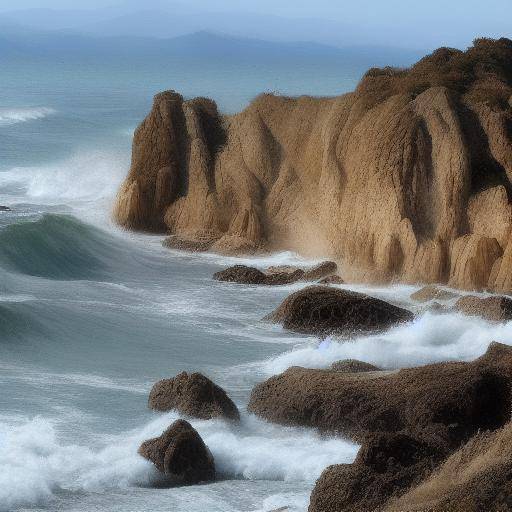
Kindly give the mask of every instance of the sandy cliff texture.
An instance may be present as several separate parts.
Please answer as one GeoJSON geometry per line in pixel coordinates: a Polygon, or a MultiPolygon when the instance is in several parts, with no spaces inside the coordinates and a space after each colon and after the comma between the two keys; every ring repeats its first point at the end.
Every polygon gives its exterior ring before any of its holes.
{"type": "Polygon", "coordinates": [[[245,111],[229,117],[220,115],[214,102],[202,98],[186,101],[174,91],[156,95],[152,111],[135,132],[131,170],[120,192],[115,211],[116,220],[126,228],[166,232],[200,242],[203,248],[232,253],[287,247],[311,255],[327,256],[340,261],[343,274],[354,279],[379,281],[440,282],[463,288],[512,292],[512,247],[510,230],[512,223],[512,40],[478,40],[465,52],[442,48],[407,70],[370,69],[353,93],[334,98],[259,96],[245,111]]]}

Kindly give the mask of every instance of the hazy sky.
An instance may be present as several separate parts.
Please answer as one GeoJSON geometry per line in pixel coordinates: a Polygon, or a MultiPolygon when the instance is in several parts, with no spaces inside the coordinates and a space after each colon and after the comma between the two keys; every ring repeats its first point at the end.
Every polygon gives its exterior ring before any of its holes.
{"type": "MultiPolygon", "coordinates": [[[[249,13],[278,16],[288,18],[312,18],[340,24],[340,31],[350,26],[367,32],[369,41],[377,40],[382,43],[389,39],[389,45],[414,45],[416,38],[418,47],[445,45],[462,46],[468,44],[474,37],[483,35],[512,37],[512,0],[431,0],[425,1],[403,0],[228,0],[32,0],[0,0],[0,12],[35,7],[45,7],[57,9],[93,9],[120,6],[126,11],[133,11],[166,8],[183,11],[200,9],[204,12],[249,13]]],[[[318,33],[307,34],[307,39],[322,40],[321,28],[318,33]]]]}

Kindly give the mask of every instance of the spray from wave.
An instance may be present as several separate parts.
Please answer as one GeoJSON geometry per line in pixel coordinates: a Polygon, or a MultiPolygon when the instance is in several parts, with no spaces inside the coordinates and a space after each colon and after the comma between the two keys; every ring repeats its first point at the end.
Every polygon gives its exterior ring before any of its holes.
{"type": "MultiPolygon", "coordinates": [[[[48,419],[38,418],[17,427],[0,427],[0,510],[6,511],[14,507],[35,505],[48,503],[59,491],[100,491],[109,488],[124,488],[132,486],[147,486],[158,481],[159,475],[153,465],[138,455],[137,450],[142,441],[158,435],[178,417],[174,412],[158,417],[139,429],[115,436],[105,436],[102,447],[91,447],[63,444],[59,441],[58,426],[48,419]]],[[[210,448],[215,458],[218,475],[222,479],[275,480],[313,482],[327,465],[335,463],[352,462],[357,452],[358,446],[340,439],[323,438],[312,432],[301,429],[276,427],[250,416],[244,417],[239,427],[234,427],[221,421],[196,421],[192,422],[210,448]]]]}
{"type": "Polygon", "coordinates": [[[55,113],[54,109],[46,107],[39,107],[37,108],[0,108],[0,126],[9,125],[30,121],[44,118],[55,113]]]}

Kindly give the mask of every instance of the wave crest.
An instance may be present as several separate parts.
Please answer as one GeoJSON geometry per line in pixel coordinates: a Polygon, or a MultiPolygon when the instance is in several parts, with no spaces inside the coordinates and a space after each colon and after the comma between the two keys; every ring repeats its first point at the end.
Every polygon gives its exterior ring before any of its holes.
{"type": "Polygon", "coordinates": [[[0,108],[0,126],[5,125],[10,125],[44,118],[55,113],[54,109],[47,107],[38,107],[36,108],[0,108]]]}

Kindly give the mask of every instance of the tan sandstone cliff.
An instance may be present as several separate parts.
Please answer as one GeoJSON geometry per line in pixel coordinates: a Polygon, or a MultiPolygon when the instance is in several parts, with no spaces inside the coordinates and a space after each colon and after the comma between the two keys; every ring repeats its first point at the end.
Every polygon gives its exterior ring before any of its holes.
{"type": "Polygon", "coordinates": [[[130,229],[160,231],[201,242],[203,248],[232,253],[285,248],[336,259],[347,277],[372,281],[440,282],[463,288],[512,292],[512,209],[512,41],[480,39],[465,52],[443,48],[424,58],[408,70],[372,69],[362,79],[355,92],[333,98],[259,96],[241,114],[221,116],[214,102],[203,98],[186,101],[174,91],[156,95],[151,112],[135,132],[131,170],[119,194],[114,216],[119,223],[130,229]]]}

